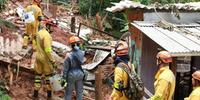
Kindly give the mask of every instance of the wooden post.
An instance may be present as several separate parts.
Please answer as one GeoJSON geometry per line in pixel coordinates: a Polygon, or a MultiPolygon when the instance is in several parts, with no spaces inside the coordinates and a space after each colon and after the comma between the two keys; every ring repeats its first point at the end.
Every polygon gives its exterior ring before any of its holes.
{"type": "Polygon", "coordinates": [[[16,79],[16,83],[18,80],[18,78],[20,66],[20,61],[18,61],[17,64],[17,70],[16,79]]]}
{"type": "Polygon", "coordinates": [[[102,93],[102,66],[98,66],[98,69],[96,73],[95,71],[95,100],[103,100],[102,93]]]}
{"type": "Polygon", "coordinates": [[[71,21],[71,32],[75,33],[75,16],[72,16],[71,21]]]}
{"type": "Polygon", "coordinates": [[[13,73],[11,67],[12,63],[12,59],[10,63],[8,66],[8,72],[10,77],[9,81],[9,85],[12,85],[13,83],[13,73]]]}

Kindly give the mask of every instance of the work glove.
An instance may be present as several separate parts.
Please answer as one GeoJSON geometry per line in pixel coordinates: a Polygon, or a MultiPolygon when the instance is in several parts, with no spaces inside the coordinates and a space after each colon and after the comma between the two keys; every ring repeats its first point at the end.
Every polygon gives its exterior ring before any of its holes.
{"type": "Polygon", "coordinates": [[[55,61],[51,61],[51,63],[54,69],[57,69],[57,65],[55,61]]]}
{"type": "Polygon", "coordinates": [[[60,83],[62,87],[66,87],[67,83],[65,78],[61,78],[61,82],[60,83]]]}

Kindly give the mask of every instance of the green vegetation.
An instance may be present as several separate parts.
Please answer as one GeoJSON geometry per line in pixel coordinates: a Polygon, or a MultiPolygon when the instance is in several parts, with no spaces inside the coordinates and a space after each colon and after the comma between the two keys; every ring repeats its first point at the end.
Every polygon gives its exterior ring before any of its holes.
{"type": "Polygon", "coordinates": [[[7,91],[5,87],[6,87],[5,83],[7,82],[3,79],[1,79],[0,82],[0,100],[11,100],[11,98],[8,94],[7,96],[7,91]]]}
{"type": "MultiPolygon", "coordinates": [[[[102,18],[103,20],[103,18],[106,14],[107,12],[104,10],[108,7],[111,7],[112,6],[112,2],[119,2],[122,0],[79,0],[78,6],[79,4],[79,9],[80,13],[84,16],[91,17],[89,18],[93,17],[93,18],[95,17],[96,13],[100,12],[99,13],[99,14],[102,18]]],[[[112,34],[119,37],[121,33],[120,32],[124,27],[124,20],[120,20],[123,19],[124,19],[124,17],[122,13],[115,13],[117,14],[108,13],[108,15],[106,19],[103,23],[104,29],[104,31],[111,33],[114,33],[112,34]]],[[[94,19],[93,22],[93,26],[97,27],[96,23],[96,20],[94,19]]]]}
{"type": "Polygon", "coordinates": [[[8,21],[4,20],[0,18],[0,26],[3,25],[7,27],[8,28],[13,29],[13,30],[17,28],[15,25],[8,21]]]}
{"type": "MultiPolygon", "coordinates": [[[[84,16],[86,16],[90,18],[93,18],[93,22],[92,24],[96,27],[97,27],[95,17],[96,13],[100,12],[99,13],[103,20],[103,18],[106,14],[105,8],[113,6],[112,2],[119,2],[122,0],[79,0],[79,2],[78,4],[80,13],[84,16]]],[[[121,34],[127,31],[128,31],[128,25],[126,17],[127,17],[125,13],[123,12],[120,12],[116,13],[109,13],[106,19],[103,23],[104,29],[104,31],[111,33],[113,33],[113,35],[118,36],[118,37],[122,35],[121,34]]],[[[153,4],[156,2],[160,3],[161,4],[177,3],[179,2],[183,3],[188,2],[200,1],[200,0],[133,0],[131,1],[139,2],[146,5],[153,4]]]]}
{"type": "Polygon", "coordinates": [[[7,0],[0,0],[0,13],[5,7],[6,2],[7,4],[7,0]]]}

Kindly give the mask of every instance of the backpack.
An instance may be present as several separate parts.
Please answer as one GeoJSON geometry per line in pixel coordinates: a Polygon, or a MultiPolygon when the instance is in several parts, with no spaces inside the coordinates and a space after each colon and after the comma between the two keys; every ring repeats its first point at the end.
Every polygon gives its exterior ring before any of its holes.
{"type": "Polygon", "coordinates": [[[131,70],[129,69],[127,64],[123,63],[119,63],[118,66],[119,67],[123,69],[128,75],[129,77],[128,79],[129,83],[128,81],[128,86],[124,91],[124,93],[129,100],[142,100],[142,99],[144,95],[144,87],[143,83],[141,79],[135,72],[131,72],[131,70]]]}

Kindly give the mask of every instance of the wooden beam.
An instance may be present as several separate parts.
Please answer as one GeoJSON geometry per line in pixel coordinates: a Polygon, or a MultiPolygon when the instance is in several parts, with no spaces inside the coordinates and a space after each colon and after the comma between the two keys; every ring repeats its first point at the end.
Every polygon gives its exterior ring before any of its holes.
{"type": "Polygon", "coordinates": [[[108,33],[104,31],[102,31],[98,29],[83,23],[81,23],[79,24],[78,37],[80,34],[81,25],[83,25],[87,27],[92,29],[93,30],[97,31],[101,33],[106,34],[117,39],[118,39],[120,38],[110,33],[108,33]]]}
{"type": "Polygon", "coordinates": [[[95,72],[95,100],[103,100],[102,91],[102,80],[103,76],[102,71],[102,69],[99,65],[97,72],[95,72]]]}
{"type": "Polygon", "coordinates": [[[109,51],[113,49],[115,49],[109,46],[85,46],[88,48],[97,49],[109,51]]]}
{"type": "Polygon", "coordinates": [[[7,65],[8,68],[9,78],[10,76],[9,81],[9,85],[12,85],[13,83],[13,73],[11,67],[12,60],[8,66],[7,65]]]}

